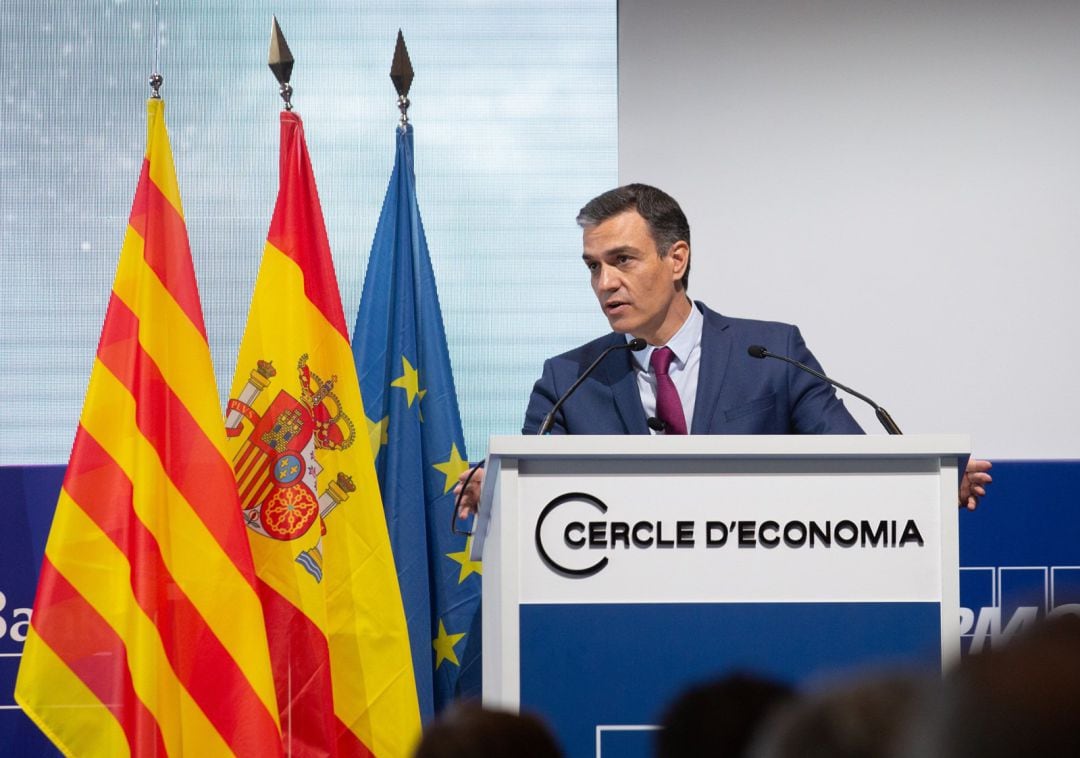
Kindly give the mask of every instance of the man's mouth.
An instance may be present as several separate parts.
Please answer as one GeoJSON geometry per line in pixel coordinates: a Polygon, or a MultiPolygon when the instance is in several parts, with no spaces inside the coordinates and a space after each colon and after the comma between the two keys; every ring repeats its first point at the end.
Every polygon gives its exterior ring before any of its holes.
{"type": "Polygon", "coordinates": [[[609,301],[604,304],[605,312],[610,315],[617,315],[623,312],[629,308],[629,303],[622,301],[609,301]]]}

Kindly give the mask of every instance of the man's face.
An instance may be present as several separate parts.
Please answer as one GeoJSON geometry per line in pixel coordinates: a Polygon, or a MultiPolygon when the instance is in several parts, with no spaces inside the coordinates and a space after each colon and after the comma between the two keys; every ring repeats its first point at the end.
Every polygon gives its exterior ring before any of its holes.
{"type": "Polygon", "coordinates": [[[583,259],[590,272],[591,285],[605,315],[614,331],[644,338],[651,344],[665,344],[685,319],[688,303],[679,281],[684,273],[689,251],[685,243],[680,242],[673,246],[665,257],[660,257],[646,221],[636,210],[628,210],[583,231],[583,259]]]}

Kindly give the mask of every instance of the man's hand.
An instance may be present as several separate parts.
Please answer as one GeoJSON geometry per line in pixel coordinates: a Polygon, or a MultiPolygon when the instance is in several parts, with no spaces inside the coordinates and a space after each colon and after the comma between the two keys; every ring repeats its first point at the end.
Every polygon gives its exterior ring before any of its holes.
{"type": "Polygon", "coordinates": [[[960,484],[959,495],[959,505],[970,510],[975,510],[981,497],[986,494],[986,486],[992,482],[992,477],[987,473],[992,466],[989,461],[977,459],[972,457],[969,460],[960,484]]]}
{"type": "Polygon", "coordinates": [[[463,472],[453,490],[456,499],[461,491],[465,481],[469,476],[471,471],[475,471],[465,491],[460,497],[458,515],[459,519],[465,519],[477,512],[481,488],[484,478],[484,468],[473,467],[463,472]]]}

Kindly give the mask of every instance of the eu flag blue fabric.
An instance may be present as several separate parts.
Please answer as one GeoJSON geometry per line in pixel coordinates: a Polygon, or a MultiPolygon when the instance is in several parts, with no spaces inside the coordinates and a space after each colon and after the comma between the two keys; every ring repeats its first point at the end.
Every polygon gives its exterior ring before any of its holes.
{"type": "Polygon", "coordinates": [[[451,533],[452,488],[468,464],[439,301],[416,196],[412,125],[398,129],[395,163],[374,238],[353,338],[353,347],[400,586],[404,600],[422,716],[425,722],[459,694],[480,694],[480,564],[469,560],[467,538],[451,533]]]}

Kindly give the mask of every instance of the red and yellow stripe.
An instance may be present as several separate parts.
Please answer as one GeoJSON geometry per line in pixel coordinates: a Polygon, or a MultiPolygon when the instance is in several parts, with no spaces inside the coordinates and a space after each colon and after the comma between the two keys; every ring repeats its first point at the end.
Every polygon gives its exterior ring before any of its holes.
{"type": "Polygon", "coordinates": [[[28,638],[16,686],[16,700],[62,751],[81,755],[280,755],[280,726],[258,585],[225,448],[214,378],[161,101],[150,100],[147,150],[76,438],[48,542],[28,638]]]}
{"type": "MultiPolygon", "coordinates": [[[[322,581],[317,581],[295,560],[299,552],[313,548],[321,532],[317,521],[303,538],[283,542],[252,532],[250,538],[264,606],[285,740],[294,755],[373,755],[385,758],[409,755],[420,733],[420,719],[405,618],[373,462],[365,431],[363,407],[334,268],[300,118],[295,113],[281,113],[281,160],[279,192],[240,350],[231,397],[237,398],[259,360],[271,361],[277,372],[269,387],[250,404],[257,414],[264,414],[280,390],[301,398],[296,366],[300,356],[307,354],[309,369],[324,379],[336,377],[333,392],[354,426],[355,443],[342,450],[318,449],[318,495],[342,472],[351,477],[356,490],[327,516],[321,543],[322,581]]],[[[252,424],[245,420],[243,433],[228,439],[229,450],[246,497],[257,503],[258,465],[246,443],[252,424]]]]}

